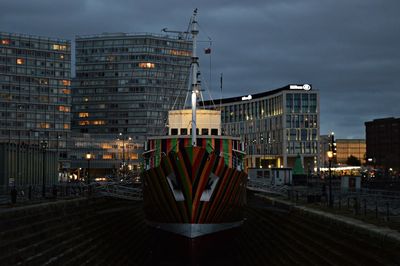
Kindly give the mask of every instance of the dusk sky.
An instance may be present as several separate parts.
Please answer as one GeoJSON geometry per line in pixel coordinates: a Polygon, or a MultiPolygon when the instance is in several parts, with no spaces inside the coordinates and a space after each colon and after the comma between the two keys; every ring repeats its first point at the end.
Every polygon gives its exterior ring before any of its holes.
{"type": "MultiPolygon", "coordinates": [[[[245,95],[275,89],[290,84],[310,83],[320,91],[321,135],[334,131],[338,138],[365,138],[365,121],[386,117],[400,117],[400,29],[400,0],[295,0],[245,1],[231,0],[215,1],[171,0],[167,1],[103,0],[0,0],[0,31],[32,34],[73,40],[75,35],[98,34],[105,32],[140,32],[161,33],[161,29],[166,27],[172,30],[186,30],[193,8],[199,8],[198,19],[201,33],[199,39],[205,41],[212,38],[211,71],[211,88],[214,98],[220,98],[219,77],[223,72],[223,97],[245,95]]],[[[209,85],[210,69],[210,58],[203,55],[201,59],[203,77],[209,85]]],[[[209,42],[202,42],[199,47],[203,49],[209,46],[209,42]]]]}

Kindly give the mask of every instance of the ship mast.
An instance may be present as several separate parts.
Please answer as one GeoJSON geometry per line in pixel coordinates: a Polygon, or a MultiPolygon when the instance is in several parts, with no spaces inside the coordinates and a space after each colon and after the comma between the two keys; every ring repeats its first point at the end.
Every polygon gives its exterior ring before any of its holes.
{"type": "Polygon", "coordinates": [[[196,17],[197,13],[197,7],[194,11],[192,21],[191,28],[192,40],[193,44],[192,45],[193,49],[192,56],[192,92],[191,96],[192,112],[192,144],[194,147],[197,146],[197,134],[196,129],[197,131],[196,120],[196,113],[197,95],[199,92],[199,86],[197,78],[198,66],[198,59],[196,51],[197,45],[196,40],[197,42],[197,37],[198,33],[196,17]]]}

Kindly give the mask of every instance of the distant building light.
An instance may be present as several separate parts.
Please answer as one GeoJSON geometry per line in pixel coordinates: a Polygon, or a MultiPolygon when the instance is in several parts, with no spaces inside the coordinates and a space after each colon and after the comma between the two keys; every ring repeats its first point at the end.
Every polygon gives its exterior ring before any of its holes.
{"type": "Polygon", "coordinates": [[[69,89],[62,89],[62,93],[65,94],[71,94],[71,90],[69,89]]]}
{"type": "Polygon", "coordinates": [[[244,96],[242,97],[242,101],[247,100],[251,100],[252,99],[252,95],[247,95],[249,96],[244,96]]]}
{"type": "Polygon", "coordinates": [[[16,61],[17,64],[20,65],[24,64],[24,59],[20,58],[17,58],[16,61]]]}
{"type": "Polygon", "coordinates": [[[79,115],[77,115],[81,118],[84,118],[89,117],[89,113],[87,112],[83,112],[85,113],[79,113],[79,115]]]}
{"type": "Polygon", "coordinates": [[[144,63],[139,63],[138,67],[139,66],[141,68],[150,69],[155,68],[155,64],[154,63],[146,62],[142,62],[144,63]]]}
{"type": "Polygon", "coordinates": [[[53,50],[63,50],[63,51],[67,50],[67,46],[65,45],[53,44],[52,47],[53,50]]]}
{"type": "Polygon", "coordinates": [[[191,56],[191,52],[190,51],[178,50],[170,50],[170,54],[172,55],[183,56],[191,56]]]}
{"type": "Polygon", "coordinates": [[[71,84],[72,83],[68,80],[62,80],[62,85],[66,86],[70,86],[71,84]]]}
{"type": "Polygon", "coordinates": [[[303,84],[305,85],[291,85],[288,87],[292,90],[304,90],[308,91],[311,90],[311,85],[307,84],[303,84]]]}
{"type": "Polygon", "coordinates": [[[78,124],[84,126],[85,125],[89,125],[89,121],[85,120],[83,121],[79,121],[78,124]]]}
{"type": "Polygon", "coordinates": [[[66,106],[58,106],[58,110],[61,112],[70,112],[70,107],[66,106]]]}

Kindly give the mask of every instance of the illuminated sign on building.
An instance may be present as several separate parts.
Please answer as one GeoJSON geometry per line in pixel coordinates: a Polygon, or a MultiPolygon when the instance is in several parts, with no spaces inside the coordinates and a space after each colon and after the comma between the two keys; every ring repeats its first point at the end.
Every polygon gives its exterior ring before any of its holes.
{"type": "Polygon", "coordinates": [[[252,99],[252,95],[247,95],[249,96],[244,96],[242,97],[242,101],[247,100],[251,100],[252,99]]]}
{"type": "Polygon", "coordinates": [[[307,84],[303,84],[305,85],[290,85],[290,89],[293,90],[304,90],[308,91],[311,90],[311,85],[307,84]]]}

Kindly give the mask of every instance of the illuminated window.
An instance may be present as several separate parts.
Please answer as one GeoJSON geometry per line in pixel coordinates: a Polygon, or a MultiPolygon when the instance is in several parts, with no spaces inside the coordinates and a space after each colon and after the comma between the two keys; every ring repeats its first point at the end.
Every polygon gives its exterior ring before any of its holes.
{"type": "Polygon", "coordinates": [[[106,160],[112,159],[112,155],[110,154],[103,154],[103,157],[102,158],[106,160]]]}
{"type": "Polygon", "coordinates": [[[68,86],[72,83],[68,80],[62,80],[62,85],[67,86],[68,86]]]}
{"type": "Polygon", "coordinates": [[[1,44],[4,45],[9,45],[10,44],[10,40],[6,39],[2,39],[4,40],[1,40],[1,44]]]}
{"type": "Polygon", "coordinates": [[[130,160],[134,160],[138,159],[138,154],[134,153],[132,154],[130,154],[129,157],[130,160]]]}
{"type": "Polygon", "coordinates": [[[66,45],[53,44],[52,47],[53,50],[64,50],[65,51],[67,47],[66,46],[66,45]]]}
{"type": "Polygon", "coordinates": [[[95,120],[90,122],[92,123],[90,124],[97,125],[104,125],[105,123],[105,121],[103,120],[95,120]]]}
{"type": "Polygon", "coordinates": [[[48,83],[48,79],[39,79],[39,84],[47,85],[48,83]]]}
{"type": "Polygon", "coordinates": [[[63,89],[62,92],[64,94],[71,94],[71,90],[69,89],[63,89]]]}
{"type": "Polygon", "coordinates": [[[101,149],[112,149],[112,146],[110,144],[106,143],[104,145],[103,143],[101,147],[103,148],[101,149]]]}
{"type": "Polygon", "coordinates": [[[60,59],[64,59],[64,55],[62,53],[60,56],[60,59]]]}
{"type": "Polygon", "coordinates": [[[70,127],[70,125],[66,123],[64,123],[64,129],[69,129],[70,127]]]}
{"type": "Polygon", "coordinates": [[[79,121],[79,123],[77,124],[82,125],[89,125],[89,121],[85,120],[86,121],[79,121]]]}
{"type": "Polygon", "coordinates": [[[43,129],[47,129],[50,128],[50,124],[48,123],[41,123],[40,122],[39,127],[43,129]]]}
{"type": "Polygon", "coordinates": [[[17,64],[20,65],[24,64],[24,59],[20,58],[17,58],[16,61],[17,64]]]}
{"type": "Polygon", "coordinates": [[[58,109],[60,112],[70,112],[70,107],[66,106],[59,106],[58,109]]]}
{"type": "Polygon", "coordinates": [[[88,98],[84,98],[84,101],[87,102],[90,100],[88,98]]]}
{"type": "Polygon", "coordinates": [[[155,64],[154,63],[146,62],[142,62],[144,63],[139,63],[139,67],[141,68],[152,69],[150,68],[155,68],[155,64]]]}
{"type": "Polygon", "coordinates": [[[82,118],[84,118],[89,117],[89,113],[79,113],[79,117],[82,118]]]}
{"type": "Polygon", "coordinates": [[[185,56],[191,56],[191,53],[188,51],[174,50],[170,50],[170,54],[172,55],[185,56]]]}

